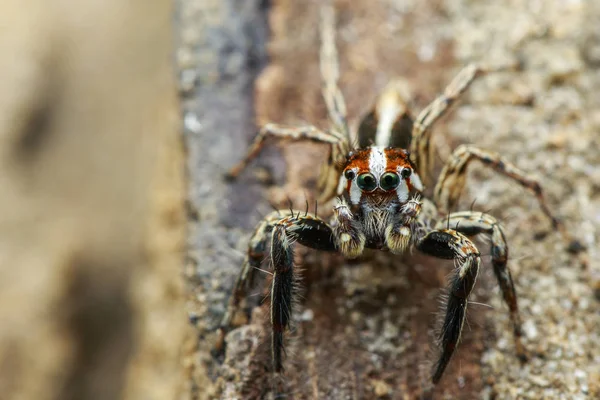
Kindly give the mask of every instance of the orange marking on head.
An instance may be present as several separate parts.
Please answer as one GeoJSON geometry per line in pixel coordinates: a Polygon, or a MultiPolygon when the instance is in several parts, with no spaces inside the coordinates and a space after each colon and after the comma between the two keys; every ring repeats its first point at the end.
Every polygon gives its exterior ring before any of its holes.
{"type": "Polygon", "coordinates": [[[408,156],[407,152],[403,149],[395,148],[387,148],[384,150],[387,160],[387,166],[386,170],[392,171],[396,172],[398,167],[402,167],[411,168],[411,165],[408,156]]]}
{"type": "Polygon", "coordinates": [[[370,150],[368,147],[367,149],[359,150],[353,153],[351,157],[348,159],[345,170],[357,168],[358,170],[358,174],[365,172],[369,172],[369,166],[370,150]]]}

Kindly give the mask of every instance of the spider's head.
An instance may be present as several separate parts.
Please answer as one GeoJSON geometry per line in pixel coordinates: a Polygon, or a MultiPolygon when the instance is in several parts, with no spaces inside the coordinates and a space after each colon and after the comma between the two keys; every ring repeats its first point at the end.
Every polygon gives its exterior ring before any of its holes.
{"type": "Polygon", "coordinates": [[[410,190],[423,191],[423,186],[419,177],[414,170],[414,166],[409,159],[409,151],[398,148],[369,147],[350,153],[340,178],[339,186],[339,192],[345,191],[353,205],[366,201],[372,204],[384,205],[390,202],[405,203],[408,199],[410,190]]]}

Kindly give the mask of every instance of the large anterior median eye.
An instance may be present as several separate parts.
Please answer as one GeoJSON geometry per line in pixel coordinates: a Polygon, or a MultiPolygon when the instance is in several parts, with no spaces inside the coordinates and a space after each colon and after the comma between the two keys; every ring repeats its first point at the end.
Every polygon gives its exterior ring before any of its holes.
{"type": "Polygon", "coordinates": [[[396,173],[392,172],[387,172],[382,175],[380,179],[380,185],[382,189],[387,191],[395,189],[399,184],[400,182],[400,178],[396,173]]]}
{"type": "Polygon", "coordinates": [[[375,190],[377,187],[377,182],[374,176],[370,173],[363,173],[358,176],[357,180],[357,184],[358,186],[361,190],[369,192],[375,190]]]}

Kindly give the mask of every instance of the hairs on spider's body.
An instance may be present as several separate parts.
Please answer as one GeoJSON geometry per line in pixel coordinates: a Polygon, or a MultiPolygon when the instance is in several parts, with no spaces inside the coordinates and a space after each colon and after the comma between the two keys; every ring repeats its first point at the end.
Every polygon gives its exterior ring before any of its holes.
{"type": "Polygon", "coordinates": [[[498,154],[469,145],[459,146],[448,159],[434,187],[432,200],[421,196],[432,172],[431,137],[432,127],[479,76],[511,67],[489,68],[478,65],[469,65],[462,69],[440,95],[414,118],[408,108],[407,85],[398,80],[390,83],[380,95],[373,109],[364,119],[357,132],[358,146],[352,146],[344,99],[338,85],[338,63],[335,45],[335,21],[333,7],[327,1],[322,9],[320,62],[323,81],[323,94],[332,124],[332,130],[324,131],[313,126],[287,127],[276,124],[266,124],[258,133],[245,158],[229,172],[229,178],[236,178],[258,154],[268,138],[314,141],[329,146],[330,151],[327,165],[323,170],[318,184],[321,204],[336,198],[331,221],[326,221],[307,212],[279,210],[268,215],[260,222],[250,240],[247,253],[221,326],[222,334],[230,329],[233,316],[237,311],[265,257],[269,258],[273,275],[270,291],[273,370],[278,373],[283,370],[284,334],[290,327],[294,289],[295,271],[293,246],[296,242],[313,249],[340,253],[347,258],[359,257],[366,247],[401,254],[413,248],[433,257],[454,260],[456,268],[449,281],[444,317],[438,340],[440,355],[433,369],[431,379],[434,384],[438,383],[458,344],[466,315],[468,299],[476,280],[481,262],[480,253],[469,237],[483,234],[490,238],[492,266],[511,317],[517,356],[526,360],[526,352],[521,342],[522,330],[515,289],[507,264],[508,252],[505,235],[498,221],[488,213],[467,211],[449,213],[457,204],[466,181],[467,167],[475,160],[532,191],[555,228],[560,226],[545,203],[539,183],[498,154]]]}

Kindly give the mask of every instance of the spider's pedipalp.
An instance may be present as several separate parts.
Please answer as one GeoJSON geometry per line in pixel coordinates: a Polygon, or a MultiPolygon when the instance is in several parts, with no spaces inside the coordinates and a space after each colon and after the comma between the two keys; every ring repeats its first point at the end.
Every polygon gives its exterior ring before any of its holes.
{"type": "Polygon", "coordinates": [[[481,260],[479,252],[473,243],[468,238],[453,230],[433,230],[424,236],[417,244],[417,248],[424,253],[438,258],[454,260],[457,265],[455,272],[452,276],[448,288],[448,296],[443,324],[439,337],[439,342],[441,353],[432,373],[432,383],[437,384],[441,378],[459,342],[466,315],[468,299],[476,280],[481,260]]]}
{"type": "Polygon", "coordinates": [[[562,228],[559,220],[554,217],[543,196],[541,186],[538,181],[530,177],[524,172],[495,152],[480,149],[476,147],[467,145],[462,145],[456,148],[445,165],[440,175],[434,190],[434,201],[440,211],[446,213],[457,205],[459,199],[466,182],[466,172],[468,166],[473,160],[477,160],[501,174],[506,176],[532,192],[536,197],[544,214],[550,219],[554,228],[562,228]]]}
{"type": "Polygon", "coordinates": [[[362,254],[365,247],[366,237],[363,231],[357,226],[349,206],[343,199],[339,199],[337,204],[334,209],[334,235],[339,250],[346,258],[355,258],[362,254]]]}
{"type": "Polygon", "coordinates": [[[402,210],[402,218],[399,218],[395,223],[388,225],[385,231],[385,237],[387,246],[392,253],[399,254],[406,252],[418,236],[415,236],[414,232],[416,229],[417,219],[421,211],[422,204],[420,200],[419,196],[415,196],[403,205],[402,210]]]}

